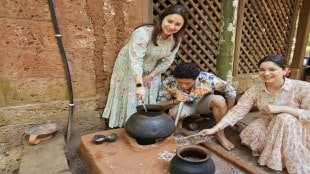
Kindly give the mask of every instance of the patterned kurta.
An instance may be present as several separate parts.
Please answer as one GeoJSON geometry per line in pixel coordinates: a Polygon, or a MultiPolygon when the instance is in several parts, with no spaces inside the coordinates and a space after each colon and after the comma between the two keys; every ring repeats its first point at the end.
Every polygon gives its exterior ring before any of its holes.
{"type": "Polygon", "coordinates": [[[310,174],[310,83],[291,79],[285,79],[285,82],[282,88],[274,94],[272,94],[266,90],[264,83],[256,84],[248,89],[238,102],[236,106],[232,108],[218,124],[218,126],[222,129],[228,125],[233,125],[247,114],[255,103],[258,108],[262,112],[260,116],[252,121],[241,133],[240,136],[243,144],[249,146],[253,153],[253,155],[258,155],[260,156],[258,161],[260,165],[265,165],[270,168],[276,170],[281,170],[285,167],[290,174],[310,174]],[[266,113],[261,109],[269,104],[294,107],[299,115],[293,116],[287,113],[270,114],[266,113]]]}
{"type": "Polygon", "coordinates": [[[236,97],[236,92],[235,88],[230,85],[226,82],[222,80],[218,77],[213,74],[205,72],[200,72],[199,76],[196,79],[194,88],[191,89],[191,91],[185,91],[180,88],[177,83],[176,79],[172,76],[168,77],[164,80],[162,84],[162,88],[160,88],[159,94],[157,100],[159,104],[162,101],[166,101],[171,100],[176,98],[176,94],[180,92],[184,92],[189,94],[189,100],[185,102],[185,104],[192,105],[192,104],[196,104],[202,96],[208,93],[213,93],[215,89],[216,90],[221,92],[224,93],[226,98],[232,98],[236,97]]]}
{"type": "Polygon", "coordinates": [[[136,75],[146,75],[150,73],[155,69],[161,72],[156,76],[154,77],[149,88],[147,88],[146,100],[145,102],[149,104],[155,104],[161,80],[161,73],[163,73],[170,67],[178,50],[179,46],[175,49],[171,51],[175,43],[172,35],[166,40],[164,40],[160,37],[158,37],[157,46],[154,45],[151,40],[153,28],[153,26],[143,26],[134,31],[128,43],[121,49],[115,62],[110,84],[110,89],[107,102],[102,116],[109,119],[109,127],[123,127],[126,121],[132,114],[136,112],[136,107],[141,101],[136,100],[135,92],[136,86],[133,77],[136,75]]]}

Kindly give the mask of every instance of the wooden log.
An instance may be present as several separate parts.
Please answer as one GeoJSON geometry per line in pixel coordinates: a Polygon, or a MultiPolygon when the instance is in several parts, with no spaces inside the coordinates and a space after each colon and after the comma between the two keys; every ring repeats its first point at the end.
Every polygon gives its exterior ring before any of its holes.
{"type": "Polygon", "coordinates": [[[260,173],[258,169],[256,169],[256,167],[250,165],[244,161],[240,159],[233,156],[227,152],[227,151],[220,147],[214,144],[206,142],[202,143],[199,144],[205,147],[209,150],[214,153],[220,157],[233,164],[239,168],[243,170],[247,173],[256,174],[260,173]]]}

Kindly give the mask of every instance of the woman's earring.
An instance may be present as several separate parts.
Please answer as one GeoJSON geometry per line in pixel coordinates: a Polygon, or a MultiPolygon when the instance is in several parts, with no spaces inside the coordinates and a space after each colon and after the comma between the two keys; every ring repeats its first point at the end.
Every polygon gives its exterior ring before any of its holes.
{"type": "Polygon", "coordinates": [[[291,70],[289,68],[285,68],[284,72],[285,71],[284,77],[285,77],[289,78],[291,75],[291,70]]]}

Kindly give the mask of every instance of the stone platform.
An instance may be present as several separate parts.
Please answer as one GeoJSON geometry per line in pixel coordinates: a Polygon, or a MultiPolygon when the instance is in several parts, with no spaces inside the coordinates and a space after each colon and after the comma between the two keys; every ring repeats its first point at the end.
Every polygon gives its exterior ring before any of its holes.
{"type": "Polygon", "coordinates": [[[81,153],[86,162],[90,168],[91,172],[95,174],[100,174],[104,173],[109,174],[115,174],[124,173],[129,174],[146,173],[144,174],[153,173],[158,173],[162,174],[169,173],[169,161],[173,156],[175,151],[178,146],[176,143],[175,138],[171,136],[167,138],[161,142],[155,144],[149,145],[139,145],[134,138],[128,136],[124,129],[120,128],[121,129],[114,129],[105,131],[97,132],[91,134],[85,135],[81,137],[80,148],[81,153]],[[106,135],[111,133],[115,133],[118,135],[118,139],[114,142],[105,142],[101,144],[94,144],[92,141],[92,137],[95,135],[106,135]]]}
{"type": "MultiPolygon", "coordinates": [[[[170,136],[166,138],[162,141],[151,145],[139,145],[136,140],[128,135],[123,128],[109,130],[96,132],[82,136],[80,143],[80,151],[92,174],[118,174],[122,173],[131,174],[151,174],[155,173],[162,174],[170,174],[169,169],[170,161],[175,154],[176,150],[179,146],[176,141],[176,137],[170,136]],[[118,139],[114,142],[105,142],[101,144],[95,144],[91,141],[94,135],[107,135],[115,132],[118,135],[118,139]]],[[[216,167],[216,174],[240,174],[246,173],[232,164],[224,160],[218,156],[212,153],[211,155],[216,167]]]]}

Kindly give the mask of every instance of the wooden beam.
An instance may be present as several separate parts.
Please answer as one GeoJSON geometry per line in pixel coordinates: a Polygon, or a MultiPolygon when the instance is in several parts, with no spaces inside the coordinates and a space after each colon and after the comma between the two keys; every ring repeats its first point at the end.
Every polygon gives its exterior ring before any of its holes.
{"type": "Polygon", "coordinates": [[[291,27],[292,29],[289,39],[287,43],[288,47],[286,55],[286,60],[290,61],[292,60],[292,56],[291,54],[293,50],[291,49],[293,49],[292,45],[293,47],[293,40],[295,36],[295,33],[297,28],[296,26],[298,21],[299,13],[300,7],[301,9],[300,4],[301,4],[303,0],[298,0],[295,2],[293,15],[291,27]]]}
{"type": "Polygon", "coordinates": [[[146,0],[140,0],[139,4],[140,2],[142,9],[142,23],[152,23],[153,21],[153,2],[150,0],[144,1],[146,0]]]}
{"type": "Polygon", "coordinates": [[[300,12],[296,37],[296,42],[295,46],[294,53],[291,65],[292,75],[291,77],[297,79],[302,79],[303,69],[304,69],[303,64],[304,59],[305,55],[306,47],[310,29],[310,1],[308,0],[303,0],[300,12]]]}
{"type": "Polygon", "coordinates": [[[240,57],[241,41],[242,32],[243,28],[244,12],[245,4],[245,0],[240,0],[238,4],[238,10],[237,14],[238,18],[237,20],[237,24],[236,28],[239,30],[236,30],[235,47],[234,53],[233,66],[233,76],[239,75],[238,74],[239,65],[240,61],[240,57]]]}

